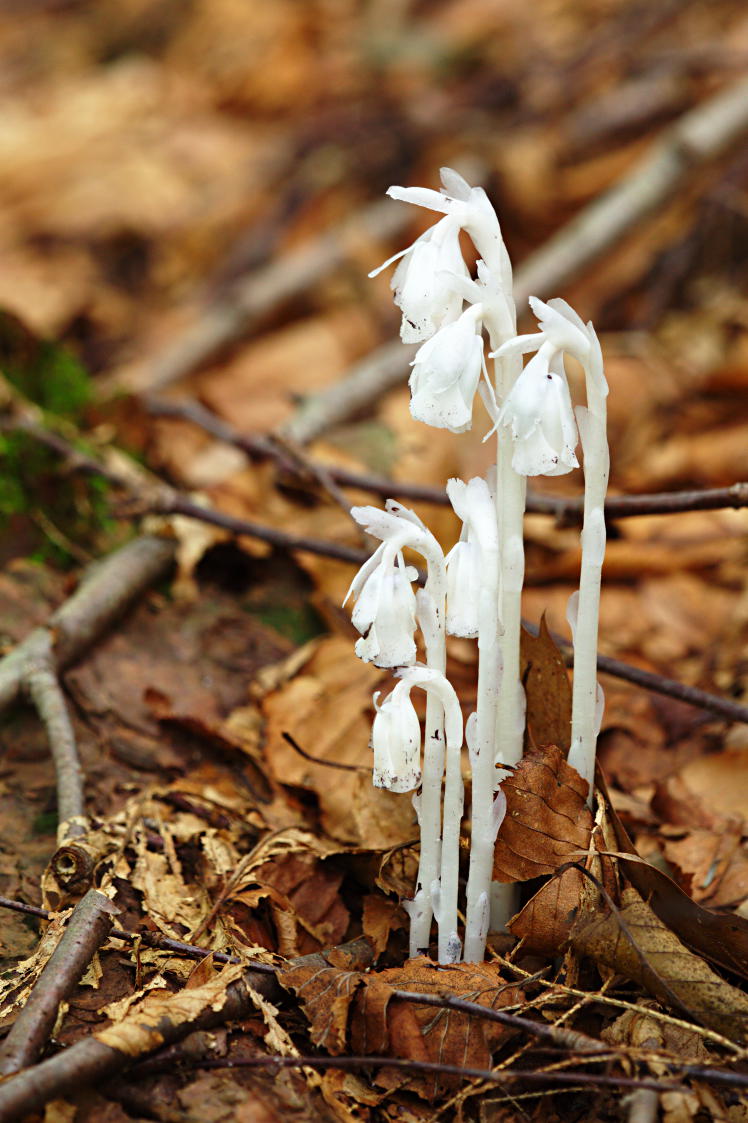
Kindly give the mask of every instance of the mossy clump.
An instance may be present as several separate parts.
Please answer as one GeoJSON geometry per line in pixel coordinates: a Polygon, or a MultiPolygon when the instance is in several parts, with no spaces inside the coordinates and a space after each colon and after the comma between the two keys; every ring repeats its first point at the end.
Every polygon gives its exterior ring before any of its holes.
{"type": "MultiPolygon", "coordinates": [[[[108,485],[100,478],[64,473],[60,456],[21,428],[15,428],[11,422],[0,435],[0,530],[4,534],[0,562],[21,554],[63,566],[80,561],[80,555],[98,549],[103,535],[109,534],[115,525],[109,516],[108,485]]],[[[0,372],[22,399],[39,407],[45,427],[76,442],[79,428],[85,425],[87,408],[93,396],[89,376],[77,359],[61,344],[36,337],[14,314],[0,309],[0,372]]]]}

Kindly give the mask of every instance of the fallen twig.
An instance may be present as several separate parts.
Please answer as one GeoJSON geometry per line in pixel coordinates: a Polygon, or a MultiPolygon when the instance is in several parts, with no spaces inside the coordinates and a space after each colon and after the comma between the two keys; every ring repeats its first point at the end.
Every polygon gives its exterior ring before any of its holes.
{"type": "Polygon", "coordinates": [[[660,1092],[671,1091],[686,1092],[688,1088],[675,1081],[658,1081],[653,1079],[599,1075],[585,1072],[486,1069],[445,1063],[383,1056],[353,1055],[330,1057],[309,1056],[291,1057],[277,1055],[237,1059],[211,1058],[198,1062],[198,1067],[209,1069],[230,1068],[273,1067],[354,1070],[365,1068],[386,1068],[471,1079],[500,1085],[521,1082],[549,1085],[553,1084],[608,1087],[650,1088],[660,1092]]]}
{"type": "MultiPolygon", "coordinates": [[[[215,981],[167,995],[152,995],[136,1006],[117,1025],[96,1033],[42,1062],[11,1077],[0,1085],[0,1123],[9,1123],[39,1109],[48,1101],[129,1068],[137,1059],[164,1045],[180,1040],[193,1031],[208,1029],[250,1016],[255,1010],[255,997],[271,998],[278,993],[274,975],[249,968],[220,992],[215,981]]],[[[345,950],[369,965],[373,958],[372,948],[364,939],[358,939],[345,946],[345,950]]],[[[292,960],[295,965],[330,966],[321,952],[292,960]]]]}
{"type": "MultiPolygon", "coordinates": [[[[599,257],[637,223],[677,190],[693,169],[725,152],[748,128],[748,81],[744,80],[727,88],[683,115],[675,124],[665,129],[649,151],[628,175],[591,203],[518,267],[514,280],[514,298],[519,309],[525,309],[529,295],[544,297],[555,295],[561,287],[599,257]]],[[[282,428],[300,443],[314,439],[328,427],[352,416],[385,390],[405,379],[413,350],[389,342],[372,353],[347,376],[319,395],[310,396],[282,428]],[[399,372],[395,355],[394,348],[399,348],[400,359],[399,372]]]]}
{"type": "MultiPolygon", "coordinates": [[[[295,535],[241,519],[201,506],[174,493],[157,501],[157,506],[147,508],[162,513],[177,513],[225,528],[235,534],[253,537],[284,549],[305,551],[362,566],[370,555],[368,551],[308,537],[295,535]]],[[[673,697],[697,708],[713,713],[728,721],[748,723],[748,706],[712,694],[699,688],[690,686],[649,671],[645,671],[610,657],[598,655],[598,669],[602,672],[631,682],[653,692],[673,697]]],[[[564,648],[570,647],[569,641],[553,633],[553,640],[564,648]]],[[[536,627],[523,622],[524,626],[536,635],[536,627]]]]}
{"type": "MultiPolygon", "coordinates": [[[[727,487],[608,497],[605,503],[605,515],[610,520],[648,515],[669,514],[700,510],[736,509],[748,506],[748,482],[739,482],[727,487]]],[[[191,421],[215,437],[239,449],[254,459],[274,459],[282,472],[294,472],[294,463],[275,439],[263,435],[242,433],[229,423],[194,400],[176,401],[149,399],[148,408],[152,414],[191,421]]],[[[324,470],[328,477],[339,485],[373,493],[386,498],[401,498],[447,506],[449,502],[445,488],[407,482],[369,473],[357,472],[337,465],[323,465],[308,458],[304,463],[314,471],[324,470]]],[[[527,512],[553,515],[558,525],[566,527],[582,524],[583,496],[557,497],[528,492],[526,506],[527,512]]]]}
{"type": "MultiPolygon", "coordinates": [[[[0,662],[0,712],[26,693],[45,726],[56,773],[59,827],[57,833],[58,853],[65,851],[64,863],[69,872],[71,862],[77,868],[74,842],[87,832],[82,772],[73,730],[58,675],[75,661],[111,624],[132,601],[168,570],[174,558],[175,542],[164,538],[145,536],[132,541],[102,561],[94,564],[84,577],[77,591],[53,613],[46,624],[36,628],[0,662]]],[[[80,854],[80,865],[85,866],[87,856],[80,854]]]]}
{"type": "MultiPolygon", "coordinates": [[[[185,943],[165,936],[158,931],[132,932],[112,927],[108,937],[132,944],[139,941],[141,945],[196,959],[201,959],[211,955],[217,964],[236,964],[244,962],[237,957],[197,945],[185,943]]],[[[5,897],[0,895],[0,907],[48,921],[54,914],[49,910],[5,897]]],[[[262,972],[271,973],[276,970],[272,966],[253,961],[251,965],[253,969],[262,972]]]]}
{"type": "Polygon", "coordinates": [[[87,830],[83,784],[83,773],[77,750],[75,735],[65,699],[57,676],[53,669],[51,651],[44,657],[30,661],[25,676],[26,690],[45,728],[57,778],[58,846],[85,834],[87,830]]]}
{"type": "Polygon", "coordinates": [[[18,696],[25,684],[29,670],[35,658],[49,654],[56,673],[66,670],[122,613],[126,607],[166,573],[173,562],[176,545],[171,539],[145,535],[131,541],[104,559],[93,564],[83,577],[75,593],[51,615],[47,623],[37,628],[0,661],[0,710],[7,708],[18,696]]]}
{"type": "MultiPolygon", "coordinates": [[[[223,528],[236,535],[250,537],[267,543],[279,549],[312,553],[360,566],[370,555],[370,551],[304,535],[298,535],[275,528],[241,519],[209,507],[203,506],[176,492],[165,492],[148,503],[147,508],[138,507],[138,513],[155,513],[163,515],[177,514],[223,528]]],[[[128,508],[125,513],[131,514],[132,510],[128,508]]]]}
{"type": "Polygon", "coordinates": [[[159,353],[126,372],[117,372],[102,382],[105,389],[128,389],[136,392],[163,388],[197,369],[239,337],[248,333],[259,320],[275,307],[307,289],[346,260],[354,246],[371,238],[392,237],[407,225],[407,213],[378,201],[348,218],[338,230],[327,232],[272,262],[262,270],[241,279],[228,294],[202,311],[199,318],[189,330],[159,353]]]}
{"type": "MultiPolygon", "coordinates": [[[[453,996],[444,996],[414,992],[392,988],[392,997],[420,1005],[453,1010],[500,1024],[567,1050],[591,1055],[610,1054],[612,1048],[587,1035],[561,1026],[549,1025],[453,996]]],[[[133,943],[137,940],[146,945],[196,958],[204,958],[211,954],[215,962],[237,964],[242,960],[204,948],[163,937],[158,933],[134,933],[112,928],[108,937],[133,943]]],[[[0,896],[0,906],[48,920],[52,914],[47,910],[0,896]]],[[[255,961],[246,964],[248,970],[273,975],[284,968],[255,961]]]]}
{"type": "Polygon", "coordinates": [[[71,992],[78,982],[94,954],[106,939],[118,910],[104,894],[92,889],[77,904],[58,944],[44,968],[29,997],[15,1021],[0,1052],[0,1076],[6,1076],[25,1068],[37,1060],[56,1022],[59,1005],[71,992]]]}
{"type": "Polygon", "coordinates": [[[515,299],[519,307],[524,306],[529,295],[550,296],[618,240],[622,235],[674,192],[693,169],[721,155],[748,129],[748,80],[743,79],[723,90],[683,115],[675,124],[665,129],[649,151],[625,177],[586,207],[544,245],[522,263],[515,280],[515,299]]]}
{"type": "Polygon", "coordinates": [[[381,345],[349,370],[344,377],[324,391],[305,398],[297,410],[280,428],[280,433],[302,444],[310,443],[328,429],[350,418],[391,389],[404,381],[417,349],[414,345],[403,345],[399,340],[381,345]]]}

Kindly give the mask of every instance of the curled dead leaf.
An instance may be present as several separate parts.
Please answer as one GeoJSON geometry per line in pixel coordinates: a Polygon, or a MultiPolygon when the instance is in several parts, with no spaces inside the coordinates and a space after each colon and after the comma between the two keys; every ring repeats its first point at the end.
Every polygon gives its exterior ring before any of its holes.
{"type": "Polygon", "coordinates": [[[561,749],[554,745],[530,749],[502,786],[507,802],[507,812],[499,832],[495,849],[493,879],[503,882],[523,881],[551,874],[563,863],[572,859],[588,848],[592,821],[590,812],[586,804],[588,785],[567,762],[561,749]]]}
{"type": "Polygon", "coordinates": [[[622,895],[622,909],[590,921],[572,935],[572,944],[576,951],[589,957],[597,963],[639,983],[662,1003],[681,1010],[694,1020],[734,1040],[745,1042],[748,1038],[748,997],[721,979],[700,957],[689,951],[673,932],[660,920],[634,889],[628,888],[622,895]]]}
{"type": "Polygon", "coordinates": [[[563,658],[548,629],[545,612],[542,615],[538,635],[534,636],[526,628],[522,629],[520,638],[521,678],[525,689],[527,736],[530,744],[541,745],[555,744],[566,753],[570,747],[571,725],[571,685],[563,658]]]}

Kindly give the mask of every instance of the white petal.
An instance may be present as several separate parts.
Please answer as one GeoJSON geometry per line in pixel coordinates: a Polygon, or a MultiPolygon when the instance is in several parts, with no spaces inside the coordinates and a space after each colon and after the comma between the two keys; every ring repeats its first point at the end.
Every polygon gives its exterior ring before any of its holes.
{"type": "Polygon", "coordinates": [[[404,342],[417,342],[429,339],[441,325],[457,318],[462,308],[462,296],[453,289],[450,279],[452,273],[466,275],[467,271],[459,245],[459,227],[450,216],[441,220],[414,243],[411,253],[401,261],[391,281],[395,302],[402,312],[401,336],[404,342]]]}
{"type": "Polygon", "coordinates": [[[590,351],[590,341],[589,336],[580,319],[565,302],[556,300],[552,303],[547,304],[534,297],[529,297],[529,303],[538,320],[541,330],[557,350],[571,353],[583,360],[590,351]],[[571,318],[567,313],[571,313],[571,318]]]}
{"type": "Polygon", "coordinates": [[[508,355],[521,355],[536,351],[540,348],[545,341],[545,336],[541,333],[530,333],[532,334],[519,335],[512,338],[503,343],[499,348],[489,353],[489,358],[502,358],[508,355]]]}
{"type": "Polygon", "coordinates": [[[447,632],[452,635],[468,638],[476,638],[479,633],[479,602],[476,592],[480,587],[481,563],[480,551],[476,544],[460,540],[447,555],[447,632]]]}
{"type": "Polygon", "coordinates": [[[446,193],[449,197],[468,202],[473,189],[462,176],[453,169],[445,166],[440,169],[440,176],[441,182],[446,193]]]}
{"type": "Polygon", "coordinates": [[[421,776],[420,761],[421,727],[407,691],[402,691],[398,686],[387,698],[375,716],[371,740],[374,753],[374,785],[401,793],[414,790],[420,782],[421,776]]]}
{"type": "Polygon", "coordinates": [[[414,394],[410,404],[411,414],[415,419],[433,427],[447,429],[454,433],[460,433],[470,430],[472,423],[472,408],[467,406],[458,387],[453,387],[437,396],[424,390],[414,394]]]}
{"type": "Polygon", "coordinates": [[[447,213],[450,209],[450,200],[441,193],[429,188],[390,186],[385,194],[396,200],[405,202],[443,213],[447,213]]]}

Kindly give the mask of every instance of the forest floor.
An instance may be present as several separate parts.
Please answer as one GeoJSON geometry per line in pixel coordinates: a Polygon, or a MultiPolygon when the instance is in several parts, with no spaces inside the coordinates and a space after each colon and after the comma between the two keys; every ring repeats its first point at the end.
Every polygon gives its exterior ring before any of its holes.
{"type": "MultiPolygon", "coordinates": [[[[0,11],[0,371],[0,655],[0,910],[0,1121],[30,1117],[56,1123],[452,1120],[685,1121],[748,1119],[748,310],[748,16],[742,3],[448,0],[244,4],[243,0],[35,2],[0,11]],[[434,186],[445,163],[488,190],[515,266],[521,330],[530,330],[526,296],[563,296],[599,331],[608,381],[611,476],[599,641],[606,708],[597,751],[602,771],[593,814],[561,751],[569,719],[566,605],[578,582],[580,473],[530,482],[523,617],[542,637],[523,640],[529,751],[507,788],[513,834],[499,834],[495,873],[522,884],[522,909],[509,934],[490,937],[486,963],[440,968],[430,958],[407,959],[407,914],[419,853],[411,800],[371,786],[372,693],[389,689],[391,674],[355,659],[346,589],[371,548],[348,509],[395,495],[414,508],[447,548],[459,534],[443,486],[488,470],[487,415],[460,437],[416,423],[408,414],[407,363],[387,278],[365,275],[425,229],[430,217],[383,198],[390,184],[434,186]]],[[[451,639],[448,671],[468,714],[475,700],[475,648],[451,639]]]]}

